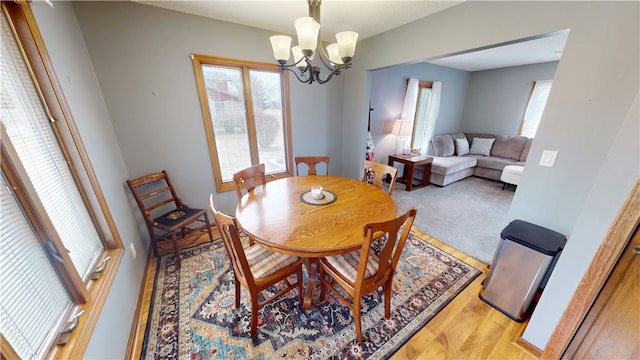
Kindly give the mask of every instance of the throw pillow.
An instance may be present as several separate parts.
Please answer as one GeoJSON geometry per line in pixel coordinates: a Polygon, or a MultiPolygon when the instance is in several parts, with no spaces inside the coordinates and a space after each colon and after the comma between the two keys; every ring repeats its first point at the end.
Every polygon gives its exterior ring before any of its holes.
{"type": "Polygon", "coordinates": [[[432,140],[434,151],[434,157],[441,157],[452,156],[455,150],[455,146],[451,135],[448,134],[444,135],[435,136],[432,140]]]}
{"type": "Polygon", "coordinates": [[[456,140],[455,138],[456,152],[457,156],[462,156],[468,154],[470,149],[469,148],[469,144],[466,138],[457,138],[456,140]]]}
{"type": "Polygon", "coordinates": [[[490,151],[492,146],[495,139],[481,138],[474,137],[472,141],[471,146],[469,152],[471,154],[476,154],[486,156],[490,156],[490,151]]]}

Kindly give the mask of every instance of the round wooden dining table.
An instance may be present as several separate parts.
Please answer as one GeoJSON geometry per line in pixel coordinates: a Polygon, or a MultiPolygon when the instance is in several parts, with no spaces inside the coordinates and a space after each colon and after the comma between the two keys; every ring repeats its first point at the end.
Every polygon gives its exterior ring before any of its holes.
{"type": "Polygon", "coordinates": [[[237,206],[235,215],[238,226],[260,245],[274,251],[304,258],[309,274],[303,305],[305,309],[311,309],[311,299],[319,257],[338,255],[361,248],[364,234],[364,224],[386,221],[397,217],[397,207],[390,195],[373,185],[350,178],[331,176],[300,176],[279,179],[258,187],[244,195],[237,206]],[[308,193],[312,186],[322,186],[325,198],[318,201],[312,199],[308,193]]]}

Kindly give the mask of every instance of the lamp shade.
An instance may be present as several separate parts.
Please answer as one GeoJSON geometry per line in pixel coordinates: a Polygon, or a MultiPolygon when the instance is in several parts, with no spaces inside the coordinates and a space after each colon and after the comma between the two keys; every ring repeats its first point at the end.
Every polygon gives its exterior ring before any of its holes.
{"type": "Polygon", "coordinates": [[[316,22],[310,17],[300,17],[295,22],[295,26],[297,34],[298,40],[298,44],[302,50],[308,50],[315,51],[316,49],[320,25],[316,22]]]}
{"type": "Polygon", "coordinates": [[[392,131],[393,134],[400,136],[410,136],[413,130],[413,122],[408,120],[403,119],[399,119],[395,121],[392,131]]]}
{"type": "Polygon", "coordinates": [[[339,53],[341,58],[349,58],[349,59],[353,57],[355,53],[356,44],[359,34],[355,32],[351,31],[343,31],[345,32],[340,32],[336,34],[337,42],[339,46],[339,53]]]}
{"type": "Polygon", "coordinates": [[[329,58],[330,62],[335,65],[336,64],[343,64],[343,62],[339,54],[339,46],[336,42],[327,46],[327,51],[329,58]]]}
{"type": "Polygon", "coordinates": [[[270,39],[275,59],[278,60],[284,60],[285,62],[288,60],[290,55],[289,51],[291,44],[292,39],[288,36],[280,35],[272,36],[271,35],[270,39]]]}
{"type": "Polygon", "coordinates": [[[300,47],[301,46],[295,46],[291,48],[291,51],[294,57],[294,61],[297,65],[297,66],[300,70],[304,70],[307,66],[307,62],[301,61],[302,60],[304,56],[300,47]]]}

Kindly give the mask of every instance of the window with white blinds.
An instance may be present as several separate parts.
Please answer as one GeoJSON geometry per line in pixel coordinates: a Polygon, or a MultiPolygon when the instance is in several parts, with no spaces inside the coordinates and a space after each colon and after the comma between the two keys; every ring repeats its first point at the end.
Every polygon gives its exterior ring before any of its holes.
{"type": "Polygon", "coordinates": [[[0,329],[2,336],[19,357],[26,359],[46,358],[63,324],[70,313],[71,308],[86,303],[90,276],[105,248],[91,213],[75,180],[63,147],[57,137],[47,109],[34,79],[8,21],[3,11],[0,41],[0,116],[2,135],[2,175],[0,221],[0,329]]]}
{"type": "Polygon", "coordinates": [[[44,108],[7,22],[3,15],[2,20],[2,61],[0,71],[2,105],[0,109],[0,117],[10,141],[18,154],[20,162],[28,174],[29,179],[55,228],[80,276],[85,281],[90,274],[94,264],[103,251],[103,246],[94,224],[68,167],[62,151],[58,143],[44,108]]]}
{"type": "Polygon", "coordinates": [[[47,351],[53,340],[51,329],[59,328],[68,309],[73,305],[63,285],[58,278],[35,234],[11,190],[3,173],[0,191],[0,212],[1,216],[0,231],[0,282],[2,289],[0,293],[0,328],[4,336],[19,356],[24,359],[38,358],[43,357],[43,352],[47,351]]]}

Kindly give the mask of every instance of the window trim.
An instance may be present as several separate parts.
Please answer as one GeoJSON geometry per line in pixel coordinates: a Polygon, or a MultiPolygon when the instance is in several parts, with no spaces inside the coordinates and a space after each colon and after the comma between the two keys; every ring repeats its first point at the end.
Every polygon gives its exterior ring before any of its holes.
{"type": "MultiPolygon", "coordinates": [[[[212,168],[214,175],[217,192],[231,191],[235,189],[233,181],[223,182],[222,178],[213,125],[202,68],[202,65],[227,66],[240,68],[243,74],[244,89],[250,89],[249,82],[249,70],[267,70],[276,72],[280,71],[276,64],[249,61],[195,54],[191,54],[198,94],[206,133],[212,168]]],[[[280,72],[281,76],[282,92],[283,119],[284,127],[283,131],[286,162],[286,168],[284,172],[276,174],[267,174],[267,181],[292,176],[293,154],[292,150],[290,104],[289,95],[289,80],[287,72],[280,72]]],[[[245,91],[245,107],[247,112],[249,145],[252,165],[258,165],[258,153],[253,110],[252,94],[245,91]]]]}
{"type": "MultiPolygon", "coordinates": [[[[85,300],[72,307],[69,317],[81,310],[87,312],[80,319],[78,327],[72,333],[66,345],[62,346],[52,346],[47,358],[82,358],[87,347],[117,273],[119,265],[124,255],[124,246],[109,210],[79,133],[57,77],[32,12],[27,1],[2,1],[2,9],[17,40],[34,83],[50,118],[55,120],[52,125],[70,169],[104,245],[103,257],[112,256],[107,268],[98,280],[89,280],[84,284],[88,296],[85,300]]],[[[6,343],[1,350],[2,357],[12,358],[12,351],[6,343]]],[[[3,148],[2,155],[3,159],[7,154],[3,148]]]]}

